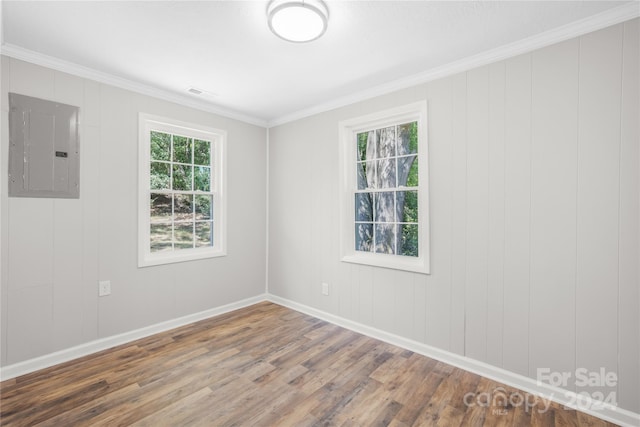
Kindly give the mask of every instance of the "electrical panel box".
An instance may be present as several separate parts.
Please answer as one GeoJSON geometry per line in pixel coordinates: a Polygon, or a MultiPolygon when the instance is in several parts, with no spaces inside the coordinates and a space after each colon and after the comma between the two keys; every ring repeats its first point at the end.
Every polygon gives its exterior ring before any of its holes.
{"type": "Polygon", "coordinates": [[[79,198],[79,151],[78,147],[79,107],[72,106],[10,92],[9,97],[9,197],[79,198]]]}

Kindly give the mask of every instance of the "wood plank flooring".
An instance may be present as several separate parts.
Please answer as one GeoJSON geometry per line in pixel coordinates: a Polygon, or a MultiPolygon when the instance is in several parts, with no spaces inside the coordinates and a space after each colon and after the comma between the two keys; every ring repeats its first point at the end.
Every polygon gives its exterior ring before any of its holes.
{"type": "Polygon", "coordinates": [[[277,305],[266,302],[183,327],[0,383],[0,426],[382,426],[614,426],[609,423],[562,407],[548,402],[528,396],[527,403],[516,399],[527,395],[517,390],[409,351],[372,339],[277,305]],[[496,403],[482,406],[486,397],[496,403]]]}

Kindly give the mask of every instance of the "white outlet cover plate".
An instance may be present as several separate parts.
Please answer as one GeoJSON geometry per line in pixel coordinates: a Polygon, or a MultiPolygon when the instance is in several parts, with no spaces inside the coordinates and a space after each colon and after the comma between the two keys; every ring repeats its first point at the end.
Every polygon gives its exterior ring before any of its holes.
{"type": "Polygon", "coordinates": [[[99,281],[99,296],[106,296],[111,294],[111,285],[110,281],[99,281]]]}

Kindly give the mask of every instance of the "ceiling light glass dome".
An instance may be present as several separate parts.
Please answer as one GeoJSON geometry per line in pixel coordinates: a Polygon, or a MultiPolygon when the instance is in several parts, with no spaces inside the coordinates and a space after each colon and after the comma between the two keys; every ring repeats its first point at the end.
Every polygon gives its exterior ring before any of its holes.
{"type": "Polygon", "coordinates": [[[300,43],[314,40],[320,37],[326,31],[328,20],[328,10],[325,4],[320,0],[273,0],[268,7],[268,22],[270,30],[279,37],[287,41],[300,43]]]}

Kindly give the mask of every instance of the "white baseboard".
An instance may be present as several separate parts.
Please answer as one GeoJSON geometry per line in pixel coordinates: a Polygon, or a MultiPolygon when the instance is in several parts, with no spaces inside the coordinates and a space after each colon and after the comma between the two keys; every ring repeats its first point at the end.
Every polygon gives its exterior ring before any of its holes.
{"type": "Polygon", "coordinates": [[[272,302],[323,320],[362,334],[417,353],[516,388],[526,393],[544,398],[591,415],[623,426],[632,427],[640,427],[640,414],[635,413],[612,405],[605,405],[582,396],[578,399],[576,393],[561,388],[539,383],[534,379],[518,374],[466,357],[446,351],[347,319],[267,293],[267,299],[272,302]],[[580,402],[579,408],[575,402],[580,402]]]}
{"type": "Polygon", "coordinates": [[[88,355],[158,333],[166,331],[252,305],[267,300],[267,294],[262,294],[257,296],[181,317],[120,334],[100,339],[45,355],[14,364],[0,367],[0,380],[6,380],[88,355]]]}

